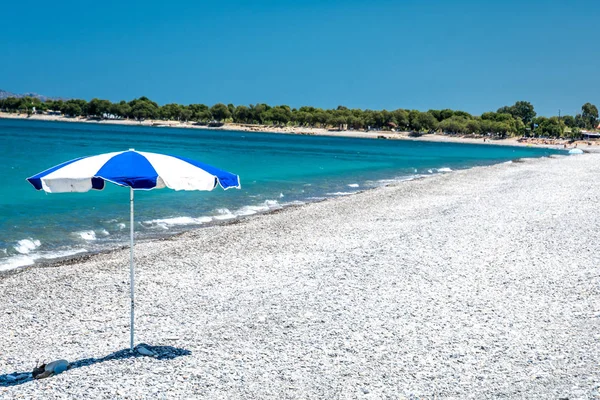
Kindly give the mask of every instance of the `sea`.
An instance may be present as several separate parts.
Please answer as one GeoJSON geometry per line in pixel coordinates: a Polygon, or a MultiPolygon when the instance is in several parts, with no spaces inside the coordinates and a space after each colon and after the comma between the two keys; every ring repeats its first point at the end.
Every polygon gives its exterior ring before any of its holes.
{"type": "Polygon", "coordinates": [[[169,190],[135,191],[135,240],[150,239],[229,220],[242,218],[282,208],[348,195],[391,183],[468,168],[506,162],[520,158],[541,157],[565,153],[559,150],[522,147],[368,139],[157,127],[0,119],[0,272],[80,254],[106,250],[127,244],[129,239],[129,190],[108,183],[103,191],[51,194],[35,190],[25,179],[62,162],[83,156],[132,149],[189,157],[239,175],[242,189],[223,190],[219,187],[210,192],[181,192],[169,190]]]}

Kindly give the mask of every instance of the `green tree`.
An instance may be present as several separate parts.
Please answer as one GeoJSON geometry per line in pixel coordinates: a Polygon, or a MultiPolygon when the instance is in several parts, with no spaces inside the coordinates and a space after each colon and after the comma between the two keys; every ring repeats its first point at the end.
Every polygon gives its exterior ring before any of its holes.
{"type": "Polygon", "coordinates": [[[180,119],[180,115],[182,110],[182,106],[178,104],[174,103],[172,103],[161,106],[159,110],[159,115],[161,119],[170,120],[176,120],[180,119]]]}
{"type": "Polygon", "coordinates": [[[529,125],[532,121],[536,114],[533,106],[530,102],[522,101],[518,101],[512,106],[505,106],[497,110],[497,114],[509,114],[516,118],[520,119],[525,125],[529,125]]]}
{"type": "Polygon", "coordinates": [[[81,107],[78,103],[74,101],[68,100],[65,104],[63,109],[63,113],[67,116],[72,117],[76,117],[82,115],[82,111],[83,112],[81,107]]]}
{"type": "Polygon", "coordinates": [[[534,124],[537,125],[534,131],[535,134],[541,136],[553,137],[557,138],[563,136],[565,132],[565,127],[564,122],[557,117],[545,118],[547,117],[539,117],[534,119],[534,124]]]}
{"type": "Polygon", "coordinates": [[[467,128],[467,120],[463,117],[454,116],[449,118],[445,119],[438,124],[439,128],[444,132],[454,134],[462,134],[467,133],[468,129],[467,128]]]}
{"type": "Polygon", "coordinates": [[[122,100],[118,103],[112,103],[109,109],[109,113],[117,117],[123,118],[127,118],[130,116],[131,112],[131,108],[128,103],[122,100]]]}
{"type": "Polygon", "coordinates": [[[596,129],[598,125],[598,119],[599,117],[598,108],[594,105],[588,102],[582,106],[582,113],[581,115],[587,129],[596,129]]]}
{"type": "Polygon", "coordinates": [[[328,115],[324,110],[320,109],[316,109],[311,115],[312,117],[311,121],[311,125],[314,126],[318,125],[321,127],[325,127],[328,119],[328,115]]]}
{"type": "Polygon", "coordinates": [[[290,108],[287,106],[277,106],[267,110],[263,113],[261,117],[264,122],[269,122],[273,124],[279,125],[283,125],[287,124],[290,120],[292,115],[290,108]]]}
{"type": "Polygon", "coordinates": [[[419,116],[421,112],[417,110],[411,110],[409,113],[409,129],[412,131],[419,132],[423,129],[420,123],[419,116]]]}
{"type": "Polygon", "coordinates": [[[200,122],[207,122],[213,119],[213,117],[209,109],[207,108],[208,109],[198,111],[198,112],[193,114],[192,118],[197,121],[200,122]]]}
{"type": "Polygon", "coordinates": [[[179,112],[179,116],[178,117],[180,121],[188,122],[187,121],[192,117],[193,113],[188,107],[182,107],[179,112]]]}
{"type": "Polygon", "coordinates": [[[418,117],[419,125],[421,126],[421,130],[428,132],[431,132],[437,129],[437,125],[438,123],[434,116],[428,112],[423,112],[425,113],[419,113],[418,117]]]}
{"type": "Polygon", "coordinates": [[[441,114],[441,110],[429,109],[428,112],[433,115],[436,119],[437,120],[440,122],[444,119],[443,118],[441,114]]]}
{"type": "Polygon", "coordinates": [[[131,108],[131,116],[138,120],[152,119],[156,119],[159,115],[159,107],[157,103],[153,102],[146,97],[140,97],[140,98],[132,100],[129,104],[131,108]]]}
{"type": "Polygon", "coordinates": [[[392,113],[393,119],[396,124],[400,130],[404,130],[408,129],[409,123],[409,114],[406,110],[400,109],[399,109],[392,111],[392,113]]]}
{"type": "Polygon", "coordinates": [[[236,108],[233,114],[233,118],[234,122],[239,123],[247,123],[250,121],[251,115],[250,110],[247,106],[241,105],[237,107],[236,108]]]}
{"type": "Polygon", "coordinates": [[[468,119],[466,123],[466,132],[472,134],[480,134],[482,133],[481,126],[481,121],[478,119],[468,119]]]}
{"type": "Polygon", "coordinates": [[[569,115],[566,115],[562,117],[562,119],[565,125],[570,128],[575,127],[575,119],[573,116],[569,115]]]}
{"type": "Polygon", "coordinates": [[[190,104],[188,107],[191,112],[192,112],[192,116],[190,118],[195,121],[208,121],[212,119],[212,115],[210,115],[209,107],[203,104],[190,104]]]}
{"type": "Polygon", "coordinates": [[[586,129],[586,121],[583,117],[582,114],[577,114],[574,119],[575,121],[575,126],[582,129],[586,129]]]}
{"type": "Polygon", "coordinates": [[[250,106],[250,110],[252,117],[252,121],[255,123],[259,123],[259,124],[263,123],[263,117],[266,112],[271,108],[269,105],[263,103],[261,104],[252,105],[250,106]]]}
{"type": "Polygon", "coordinates": [[[230,103],[227,106],[228,109],[230,113],[230,116],[233,116],[235,112],[236,108],[234,104],[230,103]]]}
{"type": "Polygon", "coordinates": [[[18,111],[21,107],[22,101],[20,98],[12,97],[10,97],[4,100],[4,107],[10,112],[14,112],[18,111]]]}
{"type": "Polygon", "coordinates": [[[222,103],[217,103],[211,107],[210,111],[214,119],[218,121],[222,121],[226,119],[231,117],[231,113],[226,105],[222,103]]]}
{"type": "Polygon", "coordinates": [[[470,113],[463,111],[454,111],[454,116],[462,117],[466,119],[472,119],[473,117],[470,113]]]}
{"type": "Polygon", "coordinates": [[[110,112],[111,102],[107,100],[101,100],[97,98],[93,98],[87,105],[84,109],[82,106],[83,111],[89,116],[102,117],[110,112]]]}
{"type": "Polygon", "coordinates": [[[33,100],[30,96],[26,96],[21,99],[21,104],[20,109],[24,111],[29,115],[31,115],[32,114],[34,105],[33,104],[33,100]]]}

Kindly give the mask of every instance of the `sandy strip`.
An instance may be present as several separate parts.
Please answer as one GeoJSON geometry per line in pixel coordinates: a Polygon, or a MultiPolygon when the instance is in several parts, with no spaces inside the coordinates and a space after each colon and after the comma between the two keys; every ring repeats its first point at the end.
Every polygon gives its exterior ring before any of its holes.
{"type": "Polygon", "coordinates": [[[561,149],[565,147],[570,148],[577,147],[591,151],[600,151],[600,141],[595,140],[589,141],[576,141],[572,143],[563,139],[550,140],[531,139],[527,142],[520,142],[517,137],[493,140],[489,139],[457,136],[441,134],[426,134],[416,137],[411,136],[409,132],[367,131],[348,130],[344,131],[332,131],[321,128],[299,127],[277,127],[261,125],[241,124],[229,123],[217,128],[210,128],[205,125],[198,125],[192,122],[184,122],[164,120],[146,120],[142,121],[128,120],[104,120],[98,121],[82,117],[70,118],[61,116],[43,115],[31,115],[0,112],[0,119],[36,120],[50,122],[77,122],[97,124],[159,127],[193,129],[235,131],[265,133],[293,134],[302,135],[361,138],[421,141],[452,143],[462,143],[534,147],[555,148],[561,149]]]}
{"type": "Polygon", "coordinates": [[[600,154],[532,160],[458,171],[247,219],[235,224],[199,229],[169,240],[143,243],[137,246],[137,329],[139,341],[178,349],[165,350],[165,359],[117,357],[77,368],[47,379],[7,387],[7,373],[31,371],[36,361],[64,358],[82,365],[88,357],[102,358],[128,346],[128,252],[121,251],[95,256],[84,262],[49,268],[35,268],[0,279],[0,398],[208,398],[212,399],[379,398],[598,398],[600,394],[600,211],[600,154]]]}

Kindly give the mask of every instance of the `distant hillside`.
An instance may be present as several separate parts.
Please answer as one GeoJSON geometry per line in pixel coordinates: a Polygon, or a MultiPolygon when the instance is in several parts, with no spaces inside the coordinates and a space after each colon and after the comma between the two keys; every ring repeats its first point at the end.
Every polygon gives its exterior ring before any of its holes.
{"type": "Polygon", "coordinates": [[[68,98],[56,97],[51,97],[42,95],[35,93],[28,93],[18,94],[10,92],[0,89],[0,100],[3,99],[11,97],[19,98],[28,97],[37,98],[41,100],[41,101],[52,100],[68,100],[68,98]]]}

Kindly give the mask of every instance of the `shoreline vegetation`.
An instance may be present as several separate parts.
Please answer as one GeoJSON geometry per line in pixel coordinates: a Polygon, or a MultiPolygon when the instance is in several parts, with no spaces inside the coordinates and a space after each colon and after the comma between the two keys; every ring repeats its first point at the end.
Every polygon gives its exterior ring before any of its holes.
{"type": "Polygon", "coordinates": [[[154,119],[141,120],[129,119],[102,119],[83,117],[68,117],[61,115],[33,114],[14,113],[0,112],[0,119],[32,120],[37,121],[83,123],[114,125],[177,128],[190,129],[216,130],[267,133],[308,135],[374,139],[407,140],[458,143],[502,145],[517,146],[530,146],[554,148],[571,148],[578,147],[584,149],[589,146],[600,147],[600,141],[596,139],[567,137],[557,138],[543,137],[509,136],[502,137],[493,135],[469,134],[451,134],[436,132],[419,133],[407,131],[375,130],[350,130],[313,127],[281,126],[274,126],[254,124],[224,123],[218,126],[210,126],[206,124],[199,124],[192,121],[178,121],[154,119]]]}
{"type": "Polygon", "coordinates": [[[580,114],[546,117],[538,116],[530,102],[518,101],[513,105],[501,107],[496,112],[486,112],[479,116],[452,109],[422,111],[399,109],[393,111],[350,109],[341,105],[331,110],[305,106],[298,108],[292,108],[286,105],[270,106],[266,104],[258,104],[249,106],[217,103],[211,107],[201,104],[180,105],[172,103],[161,106],[146,97],[116,103],[95,98],[89,101],[80,99],[56,100],[25,96],[0,99],[0,118],[28,119],[37,120],[189,128],[234,130],[238,131],[341,136],[388,139],[410,139],[478,143],[538,145],[567,147],[582,144],[592,145],[592,138],[600,138],[600,134],[592,132],[599,128],[598,108],[590,103],[583,104],[580,114]]]}
{"type": "Polygon", "coordinates": [[[0,289],[10,301],[0,304],[0,325],[14,327],[5,334],[0,369],[0,396],[39,398],[56,396],[113,397],[125,393],[146,394],[149,386],[169,397],[357,397],[367,394],[381,398],[444,397],[527,397],[540,398],[593,397],[599,394],[595,379],[600,353],[596,342],[600,297],[596,258],[598,244],[594,235],[600,219],[593,202],[583,202],[573,208],[573,198],[594,198],[600,191],[595,172],[600,164],[599,153],[473,168],[380,188],[231,223],[192,230],[168,240],[136,243],[136,267],[139,273],[137,318],[140,341],[185,350],[185,355],[162,362],[151,357],[136,357],[74,368],[49,381],[8,382],[9,376],[29,371],[35,360],[65,359],[78,365],[89,359],[102,359],[126,346],[128,321],[127,248],[49,268],[35,268],[0,277],[0,289]]]}

